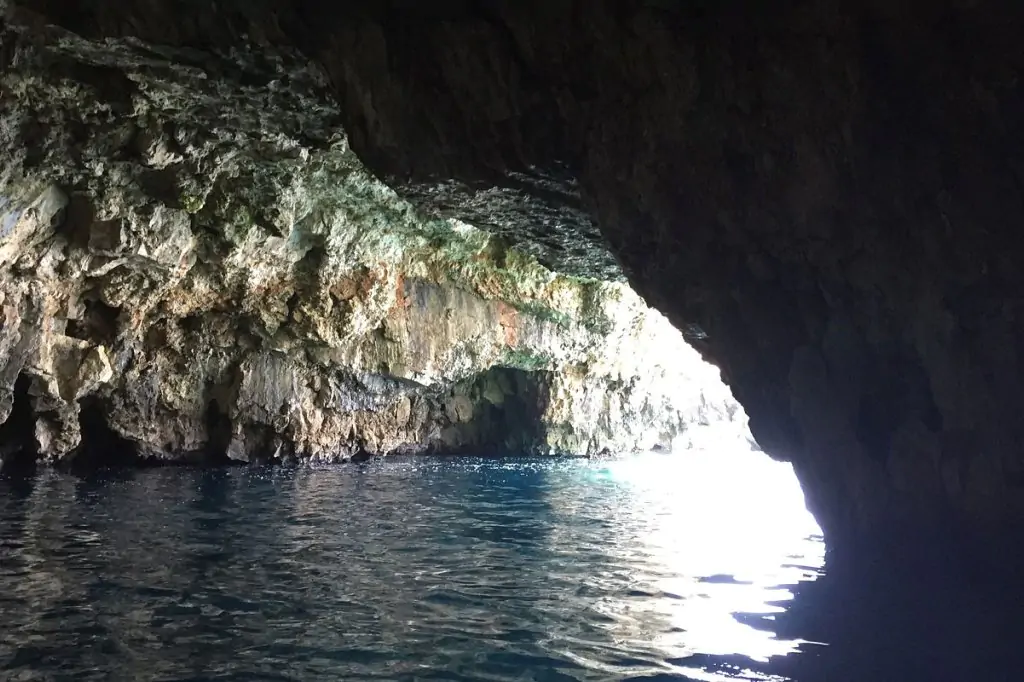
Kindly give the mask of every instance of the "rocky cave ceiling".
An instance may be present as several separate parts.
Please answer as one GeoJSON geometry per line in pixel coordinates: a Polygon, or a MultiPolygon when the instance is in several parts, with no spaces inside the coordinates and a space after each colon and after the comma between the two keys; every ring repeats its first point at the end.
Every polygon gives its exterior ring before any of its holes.
{"type": "Polygon", "coordinates": [[[620,272],[716,362],[749,414],[756,438],[774,455],[793,461],[816,515],[833,538],[958,525],[969,529],[1024,521],[1024,421],[1019,420],[1023,378],[1024,296],[1019,235],[1024,215],[1023,50],[1024,7],[1002,0],[723,2],[503,1],[334,3],[319,0],[242,2],[9,0],[1,62],[5,70],[28,69],[27,58],[91,85],[115,124],[124,108],[147,106],[170,114],[170,121],[225,133],[208,143],[231,147],[231,130],[264,142],[236,150],[241,158],[283,153],[275,140],[289,139],[306,149],[322,149],[343,134],[369,169],[428,214],[454,216],[506,236],[562,271],[616,278],[620,272]]]}
{"type": "Polygon", "coordinates": [[[601,241],[578,240],[570,253],[494,228],[489,233],[447,218],[426,216],[372,176],[352,152],[322,70],[286,49],[243,45],[233,51],[92,38],[31,17],[2,35],[10,67],[0,74],[3,184],[0,194],[0,301],[4,323],[0,331],[0,469],[41,462],[77,467],[116,452],[137,463],[307,460],[333,462],[376,455],[431,452],[526,452],[579,455],[666,448],[692,441],[691,426],[720,423],[746,443],[745,416],[714,373],[670,324],[624,285],[601,241]]]}

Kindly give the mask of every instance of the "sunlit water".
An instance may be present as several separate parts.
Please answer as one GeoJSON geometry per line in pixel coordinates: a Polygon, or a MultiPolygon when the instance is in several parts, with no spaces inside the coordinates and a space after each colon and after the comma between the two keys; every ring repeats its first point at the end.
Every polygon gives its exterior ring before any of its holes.
{"type": "Polygon", "coordinates": [[[517,460],[420,459],[317,469],[149,470],[82,479],[48,472],[17,489],[0,482],[0,679],[51,680],[372,680],[617,680],[624,679],[777,680],[761,665],[819,645],[774,635],[771,618],[788,607],[792,586],[816,579],[824,547],[788,467],[755,453],[720,456],[712,453],[646,457],[612,462],[517,460]]]}

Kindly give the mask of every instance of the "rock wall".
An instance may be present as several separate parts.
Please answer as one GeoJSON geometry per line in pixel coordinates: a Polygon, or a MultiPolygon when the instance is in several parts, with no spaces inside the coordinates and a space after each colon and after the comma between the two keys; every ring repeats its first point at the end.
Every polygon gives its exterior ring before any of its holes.
{"type": "Polygon", "coordinates": [[[217,62],[227,76],[221,81],[186,63],[197,53],[165,55],[126,42],[112,49],[64,35],[41,47],[10,31],[4,37],[15,66],[0,77],[2,160],[0,230],[0,417],[8,461],[19,453],[51,462],[100,460],[126,449],[148,460],[340,460],[377,454],[431,452],[594,454],[686,445],[693,426],[722,422],[743,438],[746,419],[717,375],[666,321],[622,283],[554,273],[500,237],[448,219],[425,218],[364,170],[341,132],[306,124],[330,109],[310,95],[322,84],[315,69],[297,66],[278,102],[270,85],[244,86],[248,52],[217,62]]]}
{"type": "MultiPolygon", "coordinates": [[[[966,530],[969,535],[1024,524],[1022,424],[1015,413],[1024,396],[1021,248],[1017,235],[1022,219],[1022,91],[1024,10],[1011,0],[806,0],[799,2],[544,1],[228,2],[195,14],[172,0],[126,0],[117,4],[66,0],[12,0],[2,63],[18,72],[34,54],[50,72],[63,63],[71,81],[91,83],[102,102],[123,102],[117,82],[135,83],[130,109],[149,106],[221,131],[247,131],[271,149],[274,135],[298,135],[312,148],[324,148],[340,126],[371,170],[427,212],[461,218],[507,237],[560,271],[613,278],[620,272],[715,361],[750,415],[754,434],[770,453],[793,461],[818,519],[834,540],[966,530]]],[[[21,133],[42,134],[25,122],[21,133]]]]}
{"type": "Polygon", "coordinates": [[[446,3],[291,29],[308,36],[332,80],[354,148],[374,170],[429,211],[483,217],[494,208],[502,218],[502,228],[528,238],[538,202],[559,206],[570,237],[593,215],[632,285],[713,357],[749,414],[755,437],[770,453],[793,462],[815,514],[833,541],[875,545],[891,534],[898,554],[910,537],[1002,536],[1012,549],[1024,523],[1024,424],[1016,413],[1024,397],[1022,245],[1017,233],[1024,218],[1024,135],[1021,131],[1024,10],[1011,2],[813,0],[788,3],[733,2],[446,3]]]}
{"type": "Polygon", "coordinates": [[[1021,5],[1009,2],[812,0],[805,2],[692,2],[482,3],[370,16],[324,28],[316,55],[330,73],[354,147],[388,182],[439,214],[480,215],[497,195],[506,227],[526,236],[538,200],[583,207],[569,229],[593,215],[633,286],[681,328],[693,331],[750,415],[753,433],[768,452],[792,461],[820,523],[835,543],[878,545],[890,535],[898,555],[911,537],[998,536],[1012,549],[1024,524],[1024,424],[1016,414],[1024,396],[1024,282],[1019,227],[1024,219],[1024,137],[1017,122],[1024,103],[1021,5]],[[559,197],[572,191],[582,200],[564,203],[559,197]]]}

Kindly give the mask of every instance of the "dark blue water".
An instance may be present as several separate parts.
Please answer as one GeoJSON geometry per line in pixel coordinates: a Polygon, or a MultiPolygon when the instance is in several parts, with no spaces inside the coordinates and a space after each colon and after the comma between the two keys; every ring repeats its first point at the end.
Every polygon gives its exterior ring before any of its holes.
{"type": "Polygon", "coordinates": [[[389,462],[321,469],[147,470],[80,478],[48,472],[22,485],[0,484],[0,680],[472,680],[783,679],[769,674],[780,660],[813,653],[820,645],[773,632],[774,617],[785,612],[797,586],[816,579],[824,548],[788,471],[762,458],[765,469],[723,487],[722,467],[700,458],[676,456],[614,462],[439,459],[389,462]]]}

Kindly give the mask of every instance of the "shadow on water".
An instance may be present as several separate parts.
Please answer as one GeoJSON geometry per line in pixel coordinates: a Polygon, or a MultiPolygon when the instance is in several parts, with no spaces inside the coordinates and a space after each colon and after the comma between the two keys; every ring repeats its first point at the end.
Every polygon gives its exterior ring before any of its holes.
{"type": "Polygon", "coordinates": [[[543,547],[550,531],[550,525],[542,521],[551,517],[546,480],[548,473],[546,468],[536,464],[517,464],[513,461],[505,461],[501,465],[476,467],[459,479],[460,493],[468,502],[463,508],[465,527],[464,537],[496,546],[513,546],[522,551],[543,547]],[[486,499],[482,499],[479,491],[487,491],[486,499]]]}
{"type": "Polygon", "coordinates": [[[793,597],[778,614],[736,612],[735,616],[741,622],[784,639],[802,642],[794,653],[758,663],[743,656],[719,657],[698,655],[675,663],[723,673],[724,677],[694,679],[736,679],[859,682],[867,680],[970,682],[977,680],[1012,681],[1024,679],[1024,649],[1019,645],[1024,635],[1024,584],[1002,572],[985,577],[972,572],[935,566],[919,567],[913,572],[830,557],[817,580],[791,585],[793,597]]]}
{"type": "Polygon", "coordinates": [[[987,579],[932,569],[912,575],[888,573],[858,565],[841,565],[832,559],[821,579],[797,587],[794,601],[777,620],[767,625],[780,635],[822,644],[803,644],[801,654],[773,661],[769,672],[796,680],[827,680],[839,682],[870,680],[926,680],[959,681],[1024,679],[1024,649],[1019,645],[1024,631],[1024,585],[1001,574],[987,579]]]}

